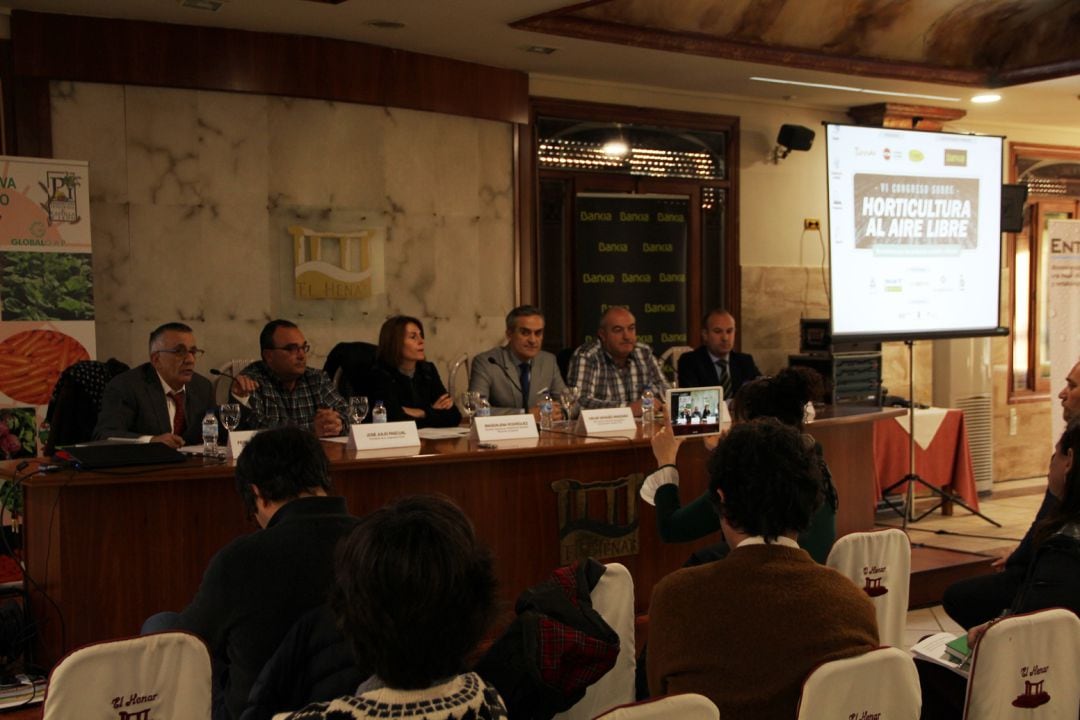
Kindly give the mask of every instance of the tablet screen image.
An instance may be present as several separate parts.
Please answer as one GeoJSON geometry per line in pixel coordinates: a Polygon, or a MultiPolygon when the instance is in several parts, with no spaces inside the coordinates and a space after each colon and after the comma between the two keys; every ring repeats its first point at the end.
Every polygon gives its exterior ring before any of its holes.
{"type": "Polygon", "coordinates": [[[723,399],[723,387],[715,387],[672,389],[667,392],[667,406],[670,412],[669,423],[673,434],[677,436],[719,434],[730,420],[723,399]]]}

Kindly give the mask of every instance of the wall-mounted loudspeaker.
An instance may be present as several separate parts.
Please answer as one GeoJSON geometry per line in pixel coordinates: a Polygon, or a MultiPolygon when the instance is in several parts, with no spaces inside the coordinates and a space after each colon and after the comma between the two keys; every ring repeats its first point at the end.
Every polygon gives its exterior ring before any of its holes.
{"type": "Polygon", "coordinates": [[[788,124],[783,124],[780,129],[777,138],[777,144],[785,148],[789,151],[810,151],[816,133],[812,130],[803,126],[788,124]]]}
{"type": "Polygon", "coordinates": [[[1019,232],[1023,231],[1024,211],[1024,206],[1027,198],[1028,188],[1026,184],[1006,184],[1002,186],[1001,209],[1001,232],[1019,232]]]}

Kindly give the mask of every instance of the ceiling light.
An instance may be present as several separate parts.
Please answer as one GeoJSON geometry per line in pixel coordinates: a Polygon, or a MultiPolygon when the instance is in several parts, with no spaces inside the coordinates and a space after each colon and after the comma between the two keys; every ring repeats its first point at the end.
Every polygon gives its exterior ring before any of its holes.
{"type": "Polygon", "coordinates": [[[630,149],[627,143],[623,140],[613,140],[605,143],[601,149],[605,155],[613,157],[624,157],[629,153],[630,149]]]}
{"type": "Polygon", "coordinates": [[[525,46],[523,49],[527,52],[538,54],[549,55],[556,52],[556,48],[547,46],[532,45],[530,46],[525,46]]]}
{"type": "Polygon", "coordinates": [[[379,29],[390,30],[395,30],[402,29],[406,27],[405,23],[397,21],[376,19],[364,22],[364,25],[379,29]]]}
{"type": "Polygon", "coordinates": [[[988,93],[976,95],[971,98],[971,102],[981,104],[993,103],[1001,100],[1000,94],[988,93]]]}
{"type": "Polygon", "coordinates": [[[789,80],[761,77],[750,77],[750,80],[769,83],[809,87],[848,92],[878,95],[934,100],[955,102],[959,102],[961,98],[956,97],[940,96],[925,94],[875,90],[866,88],[789,80]]]}

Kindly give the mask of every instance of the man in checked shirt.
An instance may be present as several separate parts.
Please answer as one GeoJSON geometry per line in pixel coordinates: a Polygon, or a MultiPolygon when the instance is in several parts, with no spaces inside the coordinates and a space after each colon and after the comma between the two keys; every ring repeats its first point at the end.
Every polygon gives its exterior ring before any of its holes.
{"type": "Polygon", "coordinates": [[[267,323],[260,335],[261,361],[248,366],[235,380],[231,387],[232,396],[243,406],[243,426],[247,429],[262,429],[288,425],[293,425],[309,429],[318,437],[339,436],[348,430],[347,404],[334,387],[329,377],[322,370],[307,367],[306,360],[310,347],[300,329],[290,321],[279,319],[267,323]]]}
{"type": "Polygon", "coordinates": [[[636,417],[641,414],[641,393],[647,387],[655,393],[657,408],[661,403],[668,386],[650,347],[637,341],[635,316],[624,307],[612,307],[605,311],[600,320],[596,340],[587,342],[575,350],[569,365],[568,384],[579,386],[581,407],[586,408],[597,408],[629,406],[636,417]]]}

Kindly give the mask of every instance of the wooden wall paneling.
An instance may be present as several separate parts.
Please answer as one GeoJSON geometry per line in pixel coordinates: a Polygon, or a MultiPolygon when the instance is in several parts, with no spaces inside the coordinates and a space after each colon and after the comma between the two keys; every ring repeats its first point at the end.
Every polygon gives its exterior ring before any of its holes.
{"type": "Polygon", "coordinates": [[[360,103],[446,113],[521,124],[528,121],[528,79],[526,73],[365,44],[322,38],[113,19],[16,11],[11,14],[15,74],[25,77],[253,93],[360,103]]]}

